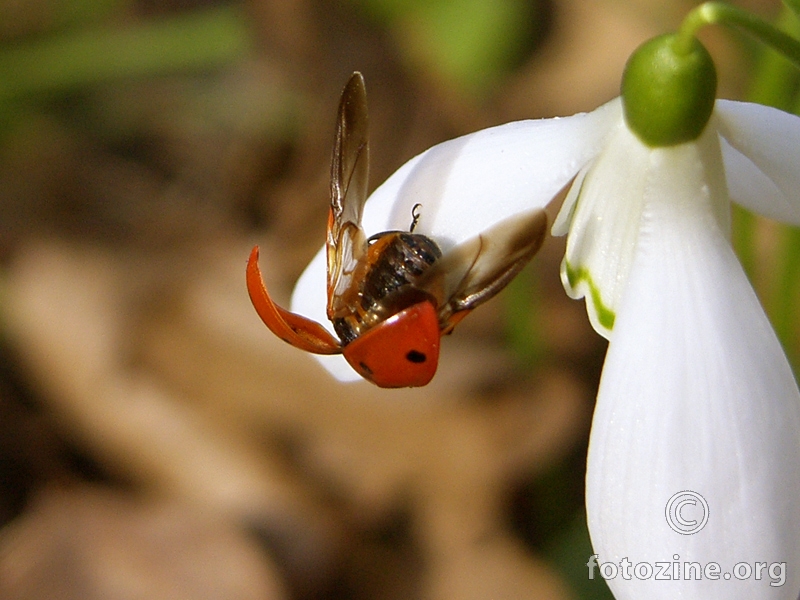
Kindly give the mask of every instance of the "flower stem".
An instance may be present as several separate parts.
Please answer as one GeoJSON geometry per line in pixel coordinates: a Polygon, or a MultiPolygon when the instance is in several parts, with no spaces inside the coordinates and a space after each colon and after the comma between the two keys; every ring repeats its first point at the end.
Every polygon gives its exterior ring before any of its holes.
{"type": "Polygon", "coordinates": [[[800,0],[783,0],[783,4],[788,8],[792,10],[796,15],[800,16],[800,0]]]}
{"type": "MultiPolygon", "coordinates": [[[[723,2],[709,1],[698,6],[689,12],[685,18],[679,30],[675,43],[675,49],[679,52],[684,49],[687,53],[691,46],[691,41],[703,26],[713,24],[722,24],[738,28],[754,37],[759,41],[773,48],[785,56],[796,66],[800,69],[800,42],[776,28],[770,23],[740,9],[723,2]]],[[[793,9],[800,6],[800,0],[786,0],[791,3],[793,9]]]]}
{"type": "MultiPolygon", "coordinates": [[[[787,112],[793,112],[798,108],[795,97],[800,83],[800,71],[782,55],[768,48],[765,52],[760,53],[747,96],[748,101],[778,108],[787,112]]],[[[800,37],[800,19],[790,10],[786,8],[779,17],[776,24],[780,29],[795,37],[800,37]]]]}

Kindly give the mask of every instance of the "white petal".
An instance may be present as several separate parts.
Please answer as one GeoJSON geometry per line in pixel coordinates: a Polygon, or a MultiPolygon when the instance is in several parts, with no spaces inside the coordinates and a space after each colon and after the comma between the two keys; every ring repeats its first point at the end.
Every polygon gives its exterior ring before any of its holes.
{"type": "MultiPolygon", "coordinates": [[[[800,580],[800,394],[785,356],[732,250],[709,195],[702,190],[706,182],[685,167],[653,170],[652,191],[645,201],[641,234],[605,362],[591,434],[587,472],[587,510],[591,536],[599,562],[672,563],[698,562],[703,568],[712,561],[721,565],[720,579],[655,581],[655,572],[648,580],[618,576],[608,582],[617,600],[666,599],[739,600],[780,599],[797,600],[800,580]],[[707,526],[692,535],[678,534],[667,525],[666,506],[673,494],[688,490],[704,496],[708,506],[707,526]],[[784,563],[785,583],[779,587],[779,566],[773,579],[766,567],[757,581],[754,568],[756,563],[784,563]],[[748,580],[737,580],[732,568],[745,561],[753,569],[748,580]]],[[[683,520],[700,520],[699,506],[684,508],[683,520]]]]}
{"type": "MultiPolygon", "coordinates": [[[[586,176],[591,170],[594,163],[590,162],[576,175],[574,179],[552,226],[551,233],[554,236],[560,236],[567,235],[571,226],[577,204],[586,176]]],[[[613,138],[613,134],[608,137],[613,138]]]]}
{"type": "MultiPolygon", "coordinates": [[[[373,193],[365,206],[362,224],[368,236],[387,230],[408,230],[414,205],[421,204],[421,216],[415,231],[432,237],[444,250],[473,237],[505,218],[546,205],[597,152],[610,128],[619,121],[621,110],[618,98],[592,112],[564,118],[522,121],[484,130],[439,144],[407,162],[373,193]]],[[[325,313],[327,300],[324,248],[314,258],[298,281],[292,297],[291,310],[318,321],[333,331],[325,313]]],[[[318,356],[319,361],[338,379],[347,381],[359,378],[341,356],[318,356]]]]}
{"type": "Polygon", "coordinates": [[[422,205],[417,231],[435,239],[444,250],[477,235],[503,219],[547,205],[553,198],[599,150],[607,133],[619,119],[621,113],[620,102],[616,99],[592,112],[561,118],[520,121],[479,131],[435,146],[408,162],[373,193],[365,208],[363,225],[368,235],[391,229],[407,229],[410,225],[412,207],[418,203],[422,205]]]}
{"type": "Polygon", "coordinates": [[[563,220],[565,211],[572,210],[573,214],[565,218],[571,222],[561,274],[565,289],[572,298],[585,298],[590,321],[597,332],[607,338],[611,335],[619,305],[625,289],[640,230],[643,207],[649,197],[663,194],[657,174],[666,169],[672,169],[676,177],[674,185],[686,191],[702,188],[704,195],[710,195],[714,213],[724,230],[729,229],[729,208],[722,169],[718,137],[710,129],[696,142],[675,147],[667,151],[647,147],[630,131],[620,118],[618,126],[608,138],[608,145],[576,180],[556,221],[563,220]]]}
{"type": "Polygon", "coordinates": [[[626,280],[638,235],[643,200],[647,184],[647,172],[651,150],[643,145],[627,128],[621,118],[614,132],[609,138],[608,145],[597,158],[575,181],[556,221],[564,220],[564,214],[572,209],[567,247],[562,266],[562,281],[568,294],[575,299],[585,297],[590,320],[597,331],[607,337],[613,326],[615,313],[626,280]]]}
{"type": "Polygon", "coordinates": [[[750,210],[771,218],[800,226],[800,118],[780,110],[752,103],[718,100],[715,109],[716,119],[721,135],[724,139],[723,152],[729,189],[733,200],[750,210]]]}

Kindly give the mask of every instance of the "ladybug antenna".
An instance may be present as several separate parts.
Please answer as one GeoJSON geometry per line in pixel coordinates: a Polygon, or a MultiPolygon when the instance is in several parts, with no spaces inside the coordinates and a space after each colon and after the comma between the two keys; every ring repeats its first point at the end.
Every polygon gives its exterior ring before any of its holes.
{"type": "Polygon", "coordinates": [[[421,216],[421,212],[422,204],[417,202],[412,208],[411,214],[412,216],[412,220],[409,231],[411,233],[413,233],[418,223],[421,216]]]}

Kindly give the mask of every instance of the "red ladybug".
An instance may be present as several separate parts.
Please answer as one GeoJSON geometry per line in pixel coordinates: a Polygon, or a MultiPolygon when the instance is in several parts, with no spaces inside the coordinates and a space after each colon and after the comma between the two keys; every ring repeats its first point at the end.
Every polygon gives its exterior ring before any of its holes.
{"type": "Polygon", "coordinates": [[[332,162],[330,210],[327,231],[327,313],[339,340],[319,323],[279,307],[271,300],[258,267],[258,246],[252,250],[247,267],[247,289],[257,313],[272,332],[296,348],[318,354],[343,354],[348,363],[364,378],[384,388],[424,386],[432,379],[437,367],[441,335],[448,334],[468,312],[500,291],[538,251],[545,234],[548,219],[541,209],[500,222],[482,234],[464,242],[443,253],[433,239],[414,232],[424,206],[415,205],[408,231],[387,231],[367,238],[360,224],[366,198],[369,161],[366,94],[362,74],[354,73],[343,91],[339,106],[332,162]]]}

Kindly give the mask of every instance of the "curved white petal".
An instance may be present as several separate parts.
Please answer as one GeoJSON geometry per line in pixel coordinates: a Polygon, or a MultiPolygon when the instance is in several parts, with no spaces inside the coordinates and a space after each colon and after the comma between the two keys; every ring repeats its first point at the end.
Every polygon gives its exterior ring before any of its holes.
{"type": "MultiPolygon", "coordinates": [[[[564,118],[521,121],[487,129],[439,144],[407,162],[373,193],[365,206],[362,225],[368,236],[387,230],[408,230],[414,205],[421,204],[420,217],[415,231],[432,237],[444,251],[473,237],[502,220],[547,205],[552,199],[598,151],[610,129],[620,120],[620,101],[616,99],[592,112],[564,118]]],[[[324,248],[315,257],[297,282],[292,298],[291,310],[316,320],[333,332],[325,313],[327,299],[324,248]]],[[[341,356],[318,356],[319,361],[338,379],[346,381],[359,379],[341,356]]]]}
{"type": "MultiPolygon", "coordinates": [[[[797,599],[800,581],[800,394],[783,352],[729,244],[702,171],[674,159],[670,168],[652,169],[637,248],[607,354],[592,427],[587,470],[587,513],[593,545],[601,563],[630,561],[628,581],[621,572],[608,582],[617,600],[694,600],[797,599]],[[666,504],[674,494],[689,490],[704,496],[708,506],[707,526],[691,535],[678,534],[667,525],[666,504]],[[685,562],[720,564],[719,580],[655,579],[656,570],[643,581],[631,572],[639,562],[655,567],[657,563],[678,563],[685,576],[685,562]],[[781,567],[768,568],[772,563],[782,563],[783,585],[769,585],[780,582],[781,567]],[[756,563],[766,563],[756,580],[756,563]]],[[[684,507],[683,521],[701,521],[698,505],[684,507]]],[[[680,148],[657,151],[662,154],[689,153],[680,148]]]]}
{"type": "Polygon", "coordinates": [[[408,229],[411,219],[411,211],[415,204],[421,204],[421,216],[416,231],[431,237],[445,250],[477,235],[503,219],[547,205],[553,198],[600,149],[608,132],[619,119],[621,110],[619,98],[591,112],[563,118],[520,121],[480,131],[436,145],[405,164],[372,194],[365,207],[363,225],[367,235],[393,229],[408,229]]]}
{"type": "Polygon", "coordinates": [[[773,108],[752,103],[718,100],[715,107],[716,123],[723,140],[723,154],[730,193],[733,200],[750,210],[771,218],[800,226],[800,117],[773,108]]]}
{"type": "Polygon", "coordinates": [[[620,117],[618,125],[608,137],[608,142],[597,158],[577,178],[557,219],[571,222],[561,273],[565,289],[572,298],[585,298],[590,321],[597,332],[607,338],[611,335],[619,305],[625,289],[639,234],[643,208],[648,198],[662,193],[658,174],[666,170],[674,174],[676,188],[694,191],[700,185],[711,198],[715,216],[725,231],[729,226],[729,208],[722,171],[718,138],[710,129],[696,142],[665,150],[652,149],[646,146],[631,132],[620,117]]]}
{"type": "Polygon", "coordinates": [[[651,153],[628,129],[620,117],[614,132],[609,136],[607,146],[591,164],[576,179],[556,221],[570,222],[566,251],[561,270],[563,284],[569,296],[576,299],[585,297],[591,323],[599,333],[607,338],[613,326],[615,313],[626,281],[638,235],[643,201],[648,184],[647,172],[651,153]]]}

